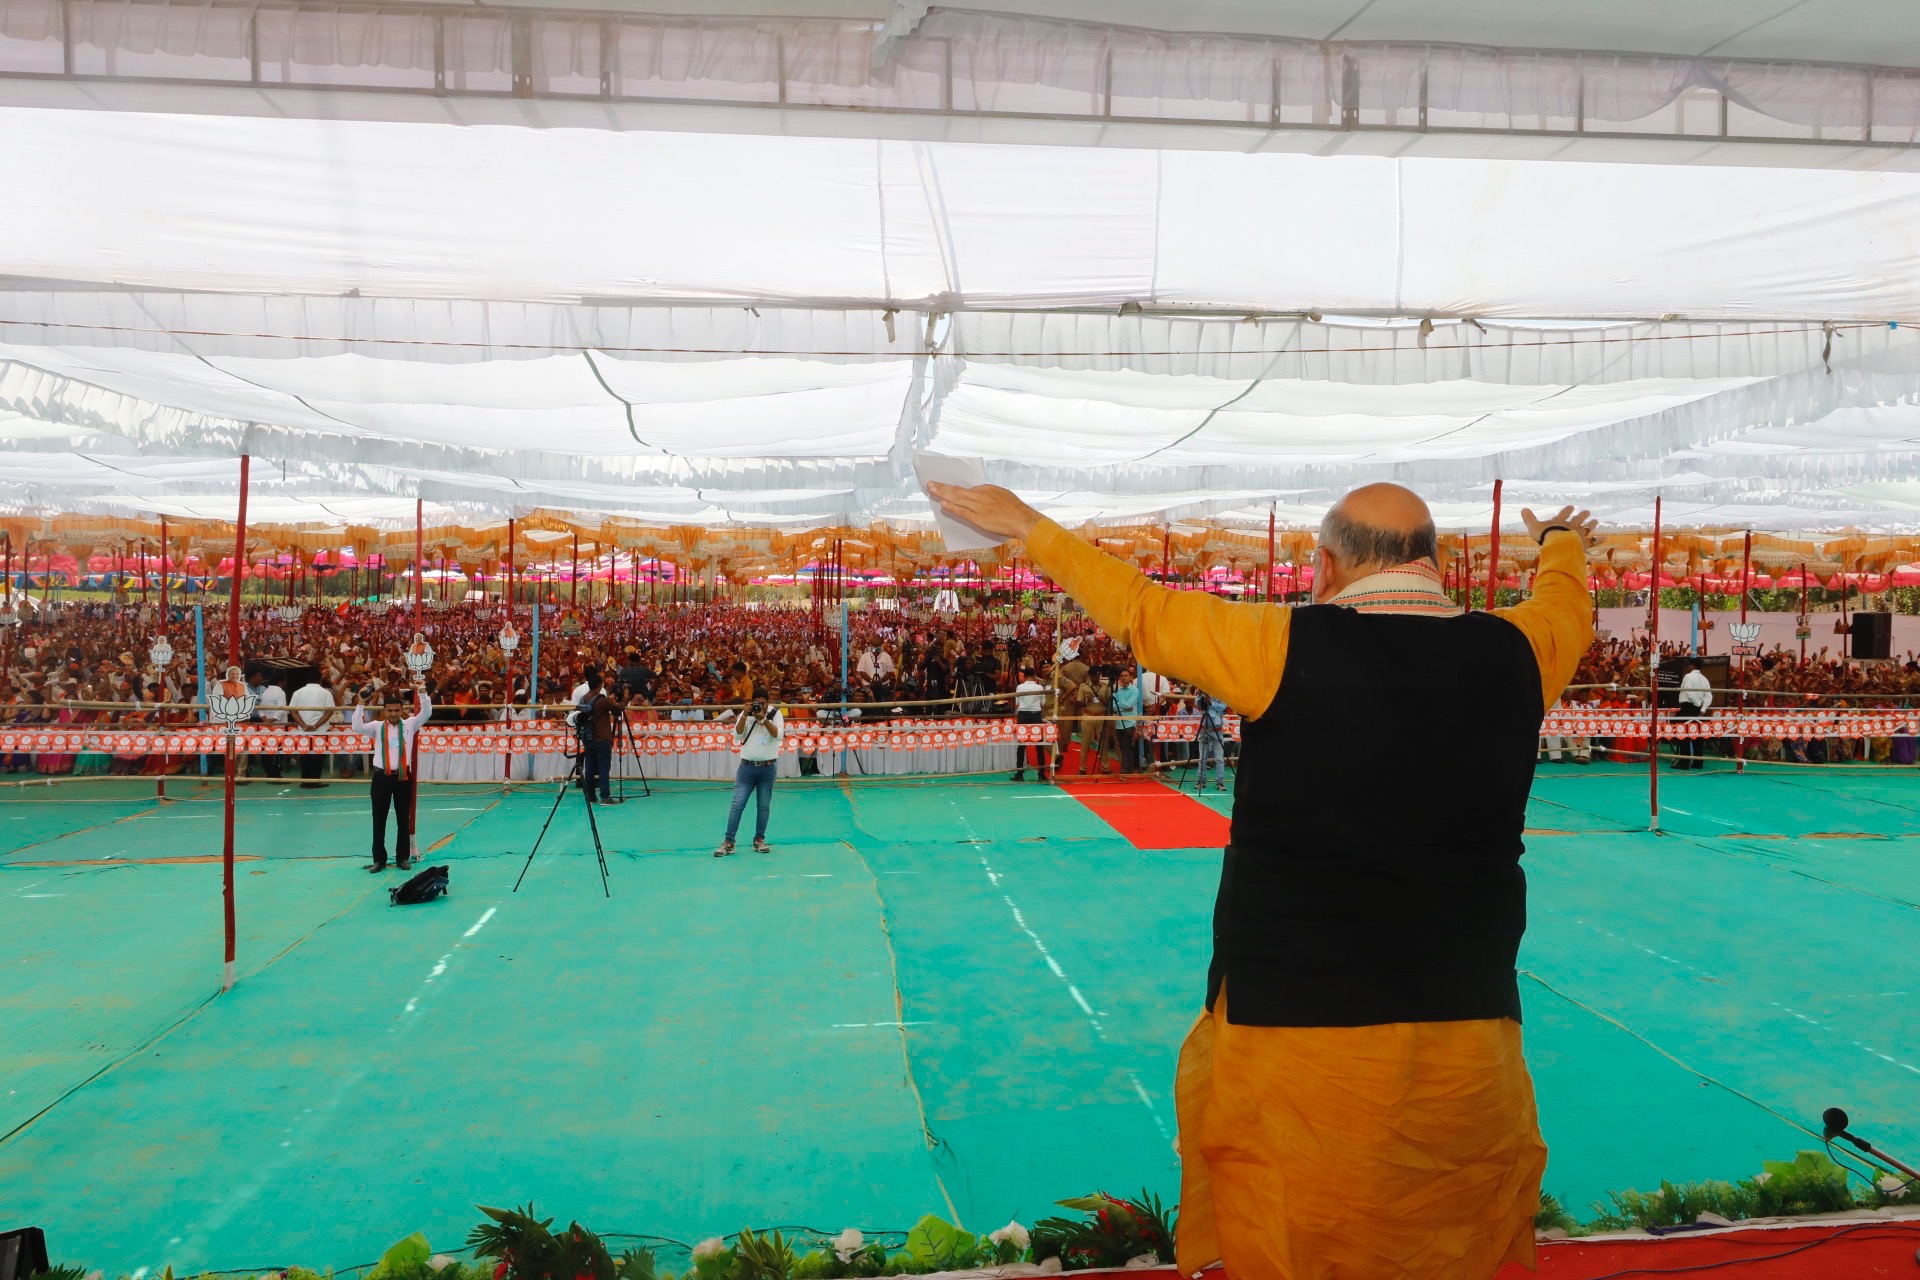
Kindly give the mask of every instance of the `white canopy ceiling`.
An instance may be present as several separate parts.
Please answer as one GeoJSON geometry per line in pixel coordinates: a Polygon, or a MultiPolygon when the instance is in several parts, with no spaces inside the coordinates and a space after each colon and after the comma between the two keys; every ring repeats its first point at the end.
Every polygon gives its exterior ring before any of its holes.
{"type": "MultiPolygon", "coordinates": [[[[926,518],[909,476],[915,448],[968,455],[1063,519],[1312,519],[1347,485],[1381,477],[1413,482],[1451,523],[1482,525],[1495,477],[1511,503],[1579,500],[1636,521],[1662,491],[1672,519],[1790,528],[1920,524],[1920,172],[1188,149],[583,128],[0,106],[0,171],[12,176],[0,249],[0,503],[23,512],[231,513],[237,453],[270,463],[273,519],[372,523],[410,518],[416,497],[475,520],[547,506],[677,523],[814,524],[926,518]]],[[[1766,33],[1756,8],[1727,1],[1710,13],[1625,4],[1613,16],[1654,52],[1698,56],[1766,33]]],[[[1343,39],[1400,39],[1366,22],[1415,23],[1413,6],[1325,5],[1343,39]]],[[[1512,45],[1540,40],[1518,8],[1489,2],[1460,6],[1458,21],[1511,22],[1512,45]]],[[[978,18],[939,9],[916,26],[907,6],[887,15],[918,37],[978,18]]],[[[1893,30],[1882,63],[1909,52],[1893,30]]],[[[1031,12],[1079,18],[1066,1],[1031,12]]]]}

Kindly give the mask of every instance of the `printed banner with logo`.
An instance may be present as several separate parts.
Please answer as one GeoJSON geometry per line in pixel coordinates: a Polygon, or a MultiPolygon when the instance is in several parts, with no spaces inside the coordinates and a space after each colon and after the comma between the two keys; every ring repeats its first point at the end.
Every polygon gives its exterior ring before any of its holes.
{"type": "MultiPolygon", "coordinates": [[[[809,754],[855,750],[910,752],[996,744],[1051,744],[1058,738],[1053,723],[1019,724],[1007,719],[939,719],[831,726],[806,720],[789,722],[782,749],[789,753],[809,754]]],[[[228,737],[219,727],[197,727],[175,730],[75,726],[0,730],[0,753],[102,753],[186,756],[225,754],[228,737]]],[[[571,730],[560,724],[519,722],[507,724],[429,726],[418,736],[421,753],[525,755],[573,750],[576,741],[571,730]]],[[[371,740],[343,727],[312,733],[248,725],[233,739],[236,751],[248,755],[366,754],[371,740]]],[[[632,724],[633,747],[642,755],[684,754],[698,751],[739,750],[730,725],[722,722],[632,724]]]]}

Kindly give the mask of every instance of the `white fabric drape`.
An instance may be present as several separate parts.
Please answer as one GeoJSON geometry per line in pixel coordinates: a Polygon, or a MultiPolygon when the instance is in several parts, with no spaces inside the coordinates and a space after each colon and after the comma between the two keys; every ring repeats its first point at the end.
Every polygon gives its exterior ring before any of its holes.
{"type": "MultiPolygon", "coordinates": [[[[0,168],[13,176],[0,274],[72,285],[285,296],[365,295],[442,301],[452,325],[468,300],[562,303],[859,304],[941,310],[1162,306],[1226,311],[1499,318],[1874,321],[1920,313],[1920,243],[1909,234],[1920,174],[1061,148],[177,116],[0,108],[0,168]]],[[[925,341],[896,316],[891,339],[855,332],[852,353],[925,341]]],[[[668,336],[665,345],[698,357],[730,353],[668,336]]]]}

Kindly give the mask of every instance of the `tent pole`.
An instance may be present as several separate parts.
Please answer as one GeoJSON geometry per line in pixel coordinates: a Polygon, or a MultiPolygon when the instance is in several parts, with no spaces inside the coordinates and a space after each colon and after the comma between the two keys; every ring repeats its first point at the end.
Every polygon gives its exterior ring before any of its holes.
{"type": "MultiPolygon", "coordinates": [[[[224,755],[224,819],[222,863],[223,869],[224,953],[223,991],[231,990],[234,984],[236,949],[235,867],[234,850],[236,764],[237,737],[227,736],[224,755]]],[[[240,579],[237,567],[244,556],[246,543],[246,521],[250,460],[249,455],[243,454],[240,460],[239,492],[236,525],[235,572],[231,579],[228,626],[228,661],[230,667],[240,665],[240,579]]],[[[206,700],[206,689],[202,688],[202,700],[206,700]]]]}
{"type": "Polygon", "coordinates": [[[570,592],[570,607],[577,607],[578,601],[578,576],[579,572],[578,549],[578,536],[577,531],[572,534],[571,553],[570,592]]]}
{"type": "MultiPolygon", "coordinates": [[[[1807,567],[1804,561],[1800,564],[1801,588],[1800,616],[1797,630],[1805,630],[1809,625],[1807,575],[1807,567]]],[[[1800,654],[1799,659],[1800,665],[1804,667],[1806,660],[1806,638],[1803,634],[1799,639],[1800,654]]]]}
{"type": "Polygon", "coordinates": [[[1493,487],[1493,506],[1491,528],[1486,603],[1487,611],[1495,609],[1496,600],[1500,538],[1500,522],[1503,480],[1496,478],[1493,487]]]}
{"type": "Polygon", "coordinates": [[[416,498],[416,553],[413,566],[414,590],[414,624],[418,629],[421,625],[421,596],[423,576],[424,542],[423,500],[416,498]]]}
{"type": "Polygon", "coordinates": [[[1265,588],[1262,594],[1263,601],[1270,603],[1273,594],[1275,550],[1275,531],[1276,515],[1274,506],[1270,506],[1269,523],[1267,541],[1267,562],[1265,582],[1265,588]]]}
{"type": "MultiPolygon", "coordinates": [[[[204,603],[196,603],[194,607],[195,641],[196,649],[197,699],[200,705],[199,722],[204,725],[209,719],[206,674],[206,655],[204,625],[204,603]]],[[[207,771],[207,757],[203,754],[198,757],[200,773],[203,778],[207,771]]]]}
{"type": "MultiPolygon", "coordinates": [[[[1742,574],[1741,581],[1740,620],[1743,624],[1747,621],[1752,542],[1752,532],[1749,528],[1744,537],[1742,574]]],[[[1743,712],[1745,707],[1745,683],[1744,676],[1748,658],[1742,655],[1738,675],[1738,708],[1743,712]]],[[[1736,772],[1744,772],[1744,735],[1735,735],[1736,772]]]]}
{"type": "Polygon", "coordinates": [[[1659,832],[1658,782],[1659,752],[1657,732],[1659,725],[1658,688],[1660,582],[1662,559],[1662,537],[1661,532],[1662,498],[1656,495],[1654,512],[1649,634],[1648,668],[1649,690],[1649,739],[1648,743],[1650,802],[1650,830],[1659,832]]]}
{"type": "Polygon", "coordinates": [[[169,620],[168,611],[167,521],[163,514],[160,523],[160,553],[161,565],[159,589],[162,634],[164,634],[169,620]]]}

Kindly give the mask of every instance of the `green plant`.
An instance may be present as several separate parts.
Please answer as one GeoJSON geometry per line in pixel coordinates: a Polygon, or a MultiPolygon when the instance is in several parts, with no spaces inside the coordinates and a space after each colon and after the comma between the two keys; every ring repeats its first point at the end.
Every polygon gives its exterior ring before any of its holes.
{"type": "Polygon", "coordinates": [[[531,1202],[522,1210],[507,1210],[478,1206],[490,1220],[474,1227],[467,1241],[478,1257],[496,1258],[495,1280],[616,1280],[614,1263],[601,1239],[575,1222],[557,1236],[550,1231],[553,1219],[537,1219],[531,1202]]]}
{"type": "Polygon", "coordinates": [[[794,1250],[779,1231],[757,1235],[750,1228],[741,1230],[733,1249],[734,1259],[730,1280],[790,1280],[797,1259],[794,1250]]]}
{"type": "Polygon", "coordinates": [[[1534,1217],[1534,1227],[1540,1231],[1559,1229],[1571,1235],[1579,1231],[1579,1224],[1555,1197],[1543,1191],[1540,1196],[1539,1207],[1534,1217]]]}
{"type": "Polygon", "coordinates": [[[1612,1208],[1593,1207],[1598,1211],[1589,1224],[1590,1230],[1611,1231],[1692,1224],[1703,1213],[1714,1213],[1732,1220],[1755,1216],[1753,1184],[1749,1182],[1734,1184],[1718,1181],[1679,1184],[1663,1181],[1657,1193],[1649,1194],[1634,1190],[1607,1193],[1612,1208]]]}
{"type": "Polygon", "coordinates": [[[652,1249],[637,1246],[626,1249],[614,1262],[621,1280],[656,1280],[656,1255],[652,1249]]]}
{"type": "Polygon", "coordinates": [[[428,1263],[432,1253],[430,1244],[422,1233],[416,1232],[391,1246],[368,1275],[367,1280],[423,1280],[429,1273],[428,1263]]]}
{"type": "Polygon", "coordinates": [[[82,1266],[54,1266],[44,1271],[34,1273],[35,1280],[85,1280],[87,1272],[82,1266]]]}
{"type": "Polygon", "coordinates": [[[1845,1169],[1823,1152],[1802,1149],[1791,1162],[1763,1161],[1764,1176],[1754,1181],[1756,1192],[1756,1217],[1831,1212],[1853,1208],[1856,1204],[1845,1169]]]}
{"type": "Polygon", "coordinates": [[[1156,1195],[1143,1191],[1137,1200],[1124,1200],[1103,1193],[1056,1202],[1062,1207],[1093,1215],[1079,1220],[1053,1216],[1036,1223],[1031,1232],[1033,1257],[1036,1261],[1058,1256],[1063,1267],[1123,1266],[1136,1255],[1151,1254],[1162,1262],[1173,1262],[1175,1213],[1164,1208],[1156,1195]]]}
{"type": "Polygon", "coordinates": [[[909,1232],[902,1250],[921,1271],[957,1270],[978,1266],[981,1242],[976,1236],[932,1214],[924,1216],[909,1232]]]}

